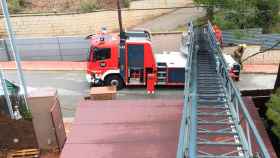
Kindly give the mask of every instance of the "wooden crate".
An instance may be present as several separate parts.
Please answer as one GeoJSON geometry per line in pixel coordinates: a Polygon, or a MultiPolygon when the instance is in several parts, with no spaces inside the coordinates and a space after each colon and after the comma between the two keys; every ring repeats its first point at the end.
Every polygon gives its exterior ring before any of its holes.
{"type": "Polygon", "coordinates": [[[25,149],[21,150],[18,150],[11,154],[10,158],[39,158],[40,156],[40,150],[38,149],[25,149]]]}
{"type": "Polygon", "coordinates": [[[112,100],[116,98],[116,94],[117,92],[116,87],[112,87],[113,86],[109,87],[95,87],[91,88],[90,93],[90,99],[93,100],[112,100]]]}

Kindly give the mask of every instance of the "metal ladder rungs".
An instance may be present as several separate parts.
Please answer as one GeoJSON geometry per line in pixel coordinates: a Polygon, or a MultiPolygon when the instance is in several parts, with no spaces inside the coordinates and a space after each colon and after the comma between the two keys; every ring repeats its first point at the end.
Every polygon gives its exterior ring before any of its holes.
{"type": "Polygon", "coordinates": [[[218,81],[204,80],[199,80],[197,81],[203,84],[221,84],[222,82],[223,81],[219,81],[218,79],[218,81]]]}
{"type": "Polygon", "coordinates": [[[210,113],[202,112],[198,112],[197,115],[202,116],[220,116],[229,117],[233,116],[230,114],[226,114],[220,113],[222,114],[216,113],[210,113]]]}
{"type": "MultiPolygon", "coordinates": [[[[217,89],[208,89],[207,88],[203,89],[199,88],[201,89],[198,89],[198,92],[201,93],[201,91],[206,89],[207,89],[207,90],[205,91],[210,92],[223,92],[225,90],[221,88],[217,89]]],[[[209,88],[210,88],[210,87],[209,86],[209,88]]]]}
{"type": "Polygon", "coordinates": [[[226,96],[222,93],[218,94],[198,94],[199,97],[224,97],[226,96]]]}
{"type": "Polygon", "coordinates": [[[220,104],[226,103],[226,101],[216,100],[211,100],[203,99],[199,99],[198,102],[200,104],[204,104],[205,102],[205,105],[210,105],[206,103],[211,103],[211,104],[215,103],[220,104]]]}
{"type": "Polygon", "coordinates": [[[198,131],[198,134],[202,134],[215,135],[236,135],[239,133],[235,132],[230,131],[232,132],[227,131],[227,132],[213,131],[198,131]]]}
{"type": "Polygon", "coordinates": [[[200,105],[199,104],[198,109],[222,109],[227,110],[230,108],[223,106],[225,105],[219,106],[210,106],[204,105],[200,105]]]}
{"type": "Polygon", "coordinates": [[[244,156],[222,156],[224,155],[219,156],[215,155],[216,156],[212,155],[214,156],[208,155],[198,155],[197,158],[244,158],[244,156]]]}
{"type": "Polygon", "coordinates": [[[237,146],[242,146],[242,144],[238,143],[224,142],[212,142],[208,141],[210,142],[199,142],[196,144],[201,145],[213,145],[222,146],[220,145],[225,146],[234,146],[239,147],[237,146]]]}
{"type": "Polygon", "coordinates": [[[204,121],[206,122],[202,121],[198,121],[198,125],[234,125],[234,123],[226,122],[210,122],[206,121],[208,122],[204,121]]]}

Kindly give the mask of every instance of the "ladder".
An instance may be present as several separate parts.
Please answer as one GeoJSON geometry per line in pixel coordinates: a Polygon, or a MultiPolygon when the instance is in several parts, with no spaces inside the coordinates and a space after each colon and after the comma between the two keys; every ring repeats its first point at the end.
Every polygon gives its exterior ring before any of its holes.
{"type": "Polygon", "coordinates": [[[214,157],[217,158],[224,158],[229,157],[240,158],[244,157],[244,152],[246,152],[246,147],[241,143],[240,134],[237,130],[237,128],[233,122],[233,117],[230,111],[226,96],[226,92],[223,86],[223,81],[221,76],[217,73],[215,57],[214,54],[209,51],[210,49],[206,39],[201,32],[200,37],[198,40],[199,45],[199,49],[197,53],[197,94],[197,131],[196,129],[197,135],[196,141],[197,147],[197,157],[210,158],[214,157]]]}
{"type": "Polygon", "coordinates": [[[228,73],[227,66],[213,31],[212,24],[208,21],[208,25],[200,28],[194,28],[192,22],[188,26],[188,36],[184,37],[182,45],[182,49],[188,57],[185,72],[184,106],[183,108],[177,153],[177,158],[265,158],[270,158],[270,156],[246,107],[239,92],[228,73]]]}
{"type": "Polygon", "coordinates": [[[168,81],[168,75],[167,77],[168,73],[168,68],[166,63],[157,63],[157,80],[158,78],[157,84],[160,85],[165,85],[168,81]]]}

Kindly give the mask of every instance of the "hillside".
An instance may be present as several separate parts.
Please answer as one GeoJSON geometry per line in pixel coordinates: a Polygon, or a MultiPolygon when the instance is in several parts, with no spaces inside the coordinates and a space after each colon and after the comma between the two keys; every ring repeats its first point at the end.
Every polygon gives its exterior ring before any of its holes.
{"type": "MultiPolygon", "coordinates": [[[[18,2],[14,5],[14,1],[9,1],[9,5],[11,12],[16,13],[22,13],[22,12],[26,13],[55,12],[89,12],[100,9],[111,9],[115,8],[116,4],[116,0],[15,0],[18,2]]],[[[122,2],[123,6],[128,7],[129,5],[129,1],[131,0],[122,0],[122,2]]]]}

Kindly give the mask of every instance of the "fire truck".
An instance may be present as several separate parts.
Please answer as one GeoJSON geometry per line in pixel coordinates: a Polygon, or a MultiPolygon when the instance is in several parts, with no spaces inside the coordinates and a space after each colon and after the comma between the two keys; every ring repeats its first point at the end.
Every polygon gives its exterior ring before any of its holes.
{"type": "MultiPolygon", "coordinates": [[[[154,89],[155,85],[167,85],[180,86],[184,85],[185,79],[185,66],[188,59],[184,56],[189,53],[183,54],[180,52],[165,52],[158,54],[154,54],[151,41],[151,35],[149,31],[142,29],[143,30],[124,31],[122,24],[120,3],[117,0],[120,33],[119,36],[114,36],[107,33],[106,29],[103,29],[99,34],[86,37],[91,40],[91,44],[88,59],[86,77],[91,86],[100,86],[104,85],[109,86],[116,86],[118,90],[128,86],[138,85],[147,86],[147,93],[154,93],[154,89]]],[[[229,71],[235,68],[232,63],[229,71]]]]}
{"type": "Polygon", "coordinates": [[[99,34],[91,36],[91,47],[90,49],[87,67],[87,80],[92,86],[109,85],[116,86],[118,90],[126,86],[139,85],[147,86],[148,93],[154,93],[154,85],[184,85],[185,77],[184,78],[185,73],[186,57],[179,52],[165,52],[158,54],[154,54],[151,41],[151,34],[145,30],[135,30],[126,32],[124,38],[107,34],[105,30],[104,30],[99,34]]]}

